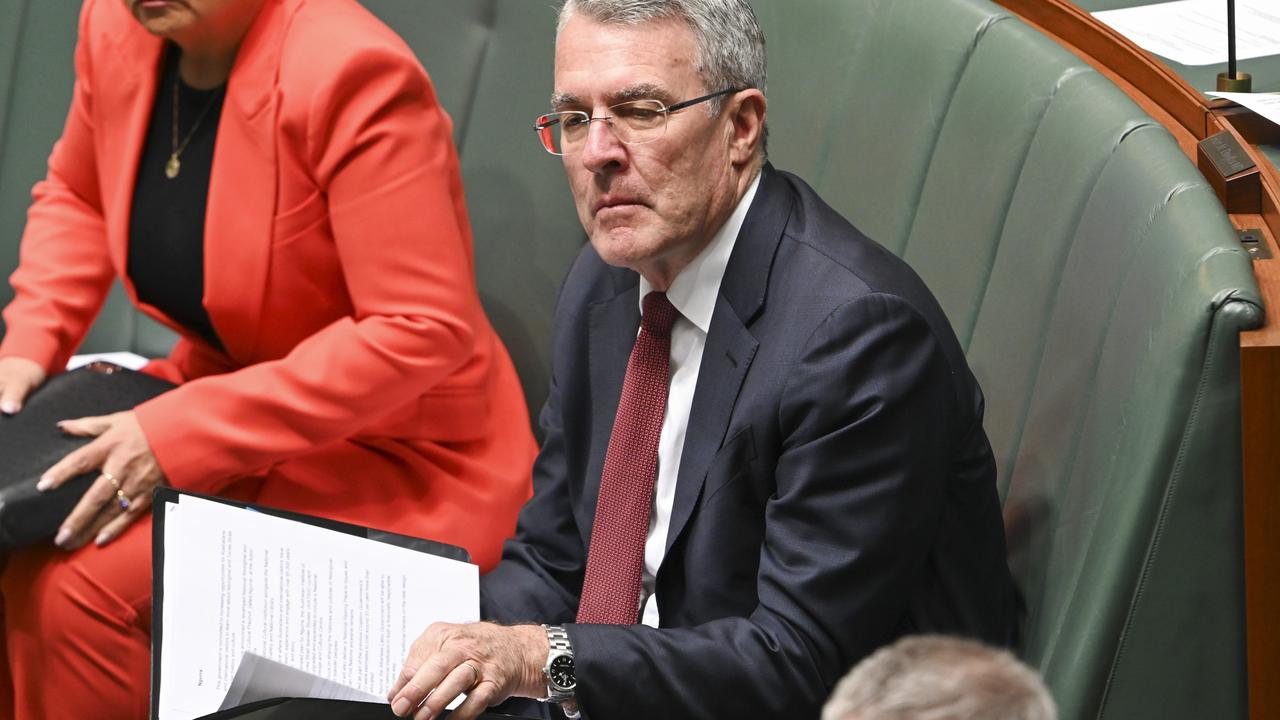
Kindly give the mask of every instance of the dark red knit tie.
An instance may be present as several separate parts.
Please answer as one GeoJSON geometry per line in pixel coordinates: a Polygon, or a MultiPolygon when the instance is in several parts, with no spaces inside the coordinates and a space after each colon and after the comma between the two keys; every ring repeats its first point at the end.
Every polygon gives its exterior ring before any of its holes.
{"type": "Polygon", "coordinates": [[[606,454],[588,555],[587,567],[577,619],[578,623],[631,624],[638,622],[645,543],[649,524],[657,468],[659,439],[668,398],[670,333],[677,312],[662,292],[651,292],[644,297],[641,328],[628,363],[622,393],[606,454]]]}

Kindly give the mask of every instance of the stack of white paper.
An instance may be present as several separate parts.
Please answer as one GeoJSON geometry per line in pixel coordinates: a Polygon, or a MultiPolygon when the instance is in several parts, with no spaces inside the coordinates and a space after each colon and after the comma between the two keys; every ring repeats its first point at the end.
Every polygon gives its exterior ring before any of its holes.
{"type": "MultiPolygon", "coordinates": [[[[1096,12],[1094,16],[1148,51],[1182,64],[1193,66],[1226,63],[1228,54],[1226,2],[1222,0],[1178,0],[1169,2],[1096,12]]],[[[1237,57],[1241,60],[1280,54],[1280,4],[1273,0],[1236,0],[1237,57]]]]}
{"type": "Polygon", "coordinates": [[[1247,93],[1225,92],[1208,92],[1207,95],[1230,100],[1248,109],[1274,123],[1280,126],[1280,93],[1247,93]]]}
{"type": "Polygon", "coordinates": [[[361,701],[366,702],[383,702],[385,697],[364,692],[275,661],[269,660],[250,652],[245,652],[219,709],[228,709],[263,700],[282,697],[318,698],[361,701]]]}
{"type": "Polygon", "coordinates": [[[146,358],[131,352],[110,352],[73,355],[69,360],[66,367],[68,371],[73,370],[85,365],[98,361],[111,363],[132,370],[140,370],[151,361],[146,358]]]}
{"type": "Polygon", "coordinates": [[[397,676],[411,643],[432,621],[467,622],[478,620],[478,569],[469,564],[194,497],[182,496],[180,503],[165,504],[163,595],[159,701],[159,720],[186,720],[219,710],[246,653],[313,675],[329,683],[382,700],[397,676]]]}

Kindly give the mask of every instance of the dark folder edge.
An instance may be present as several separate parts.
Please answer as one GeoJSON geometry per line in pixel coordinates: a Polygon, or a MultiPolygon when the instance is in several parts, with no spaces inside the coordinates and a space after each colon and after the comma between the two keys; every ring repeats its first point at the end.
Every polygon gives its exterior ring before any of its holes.
{"type": "MultiPolygon", "coordinates": [[[[234,718],[249,720],[313,720],[320,717],[329,720],[397,720],[387,705],[381,704],[307,698],[275,698],[247,704],[239,707],[221,711],[202,717],[197,720],[230,720],[234,718]]],[[[543,715],[509,714],[499,709],[487,709],[478,720],[542,720],[543,715]]],[[[439,717],[443,720],[452,714],[446,709],[439,717]]]]}
{"type": "Polygon", "coordinates": [[[464,548],[436,541],[414,537],[276,508],[175,489],[161,486],[154,491],[152,510],[152,649],[150,692],[150,720],[158,720],[160,677],[161,667],[160,660],[163,637],[163,610],[164,588],[163,584],[165,508],[168,503],[180,503],[181,497],[189,496],[247,509],[286,519],[293,520],[347,534],[463,562],[471,562],[470,554],[464,548]]]}

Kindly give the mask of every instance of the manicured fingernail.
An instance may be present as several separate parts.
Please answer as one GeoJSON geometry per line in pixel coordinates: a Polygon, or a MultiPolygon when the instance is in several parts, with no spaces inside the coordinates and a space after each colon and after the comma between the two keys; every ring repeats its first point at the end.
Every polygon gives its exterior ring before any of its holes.
{"type": "Polygon", "coordinates": [[[403,697],[396,701],[392,708],[394,714],[400,717],[406,716],[410,708],[410,701],[406,698],[403,697]]]}
{"type": "Polygon", "coordinates": [[[64,546],[70,538],[72,534],[70,530],[64,527],[60,529],[54,541],[55,545],[64,546]]]}
{"type": "Polygon", "coordinates": [[[109,531],[103,530],[95,539],[95,543],[97,546],[101,546],[105,544],[111,540],[112,536],[109,531]]]}
{"type": "Polygon", "coordinates": [[[52,487],[53,483],[53,479],[50,476],[46,475],[40,478],[36,486],[37,490],[42,491],[46,491],[52,487]]]}
{"type": "Polygon", "coordinates": [[[10,401],[5,401],[0,404],[0,412],[11,415],[15,414],[19,411],[20,407],[16,402],[10,401]]]}

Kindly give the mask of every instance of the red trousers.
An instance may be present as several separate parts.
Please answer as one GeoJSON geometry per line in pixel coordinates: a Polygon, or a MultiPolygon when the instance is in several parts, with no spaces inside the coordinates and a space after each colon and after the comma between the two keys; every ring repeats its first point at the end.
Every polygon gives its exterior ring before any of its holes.
{"type": "Polygon", "coordinates": [[[117,539],[101,549],[91,544],[71,554],[51,545],[20,551],[10,557],[0,585],[4,598],[4,639],[7,645],[10,683],[0,676],[0,717],[29,720],[63,718],[139,719],[148,717],[151,614],[151,523],[149,515],[134,523],[117,539]]]}

